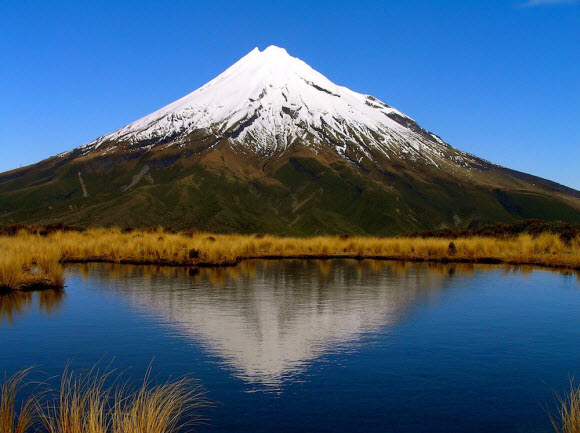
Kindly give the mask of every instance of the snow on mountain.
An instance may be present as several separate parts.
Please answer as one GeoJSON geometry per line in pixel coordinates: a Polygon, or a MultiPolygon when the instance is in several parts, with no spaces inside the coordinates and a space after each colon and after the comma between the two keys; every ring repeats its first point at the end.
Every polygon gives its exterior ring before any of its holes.
{"type": "Polygon", "coordinates": [[[160,143],[179,146],[183,144],[183,139],[194,132],[202,130],[228,140],[232,146],[240,145],[266,155],[286,148],[297,140],[313,147],[332,145],[339,154],[344,156],[349,145],[372,159],[371,147],[389,157],[392,153],[402,158],[421,159],[436,165],[441,158],[451,159],[457,163],[464,163],[469,156],[450,147],[438,137],[421,128],[409,117],[371,96],[361,94],[335,84],[301,60],[291,56],[282,48],[271,46],[262,51],[256,48],[214,79],[188,95],[114,132],[101,137],[82,147],[84,153],[117,146],[121,141],[140,148],[139,143],[150,148],[160,143]]]}

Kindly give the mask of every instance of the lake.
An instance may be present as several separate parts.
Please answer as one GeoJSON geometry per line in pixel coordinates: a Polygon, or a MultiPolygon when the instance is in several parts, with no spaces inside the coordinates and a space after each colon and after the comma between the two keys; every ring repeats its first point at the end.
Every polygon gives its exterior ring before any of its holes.
{"type": "Polygon", "coordinates": [[[577,274],[518,267],[471,265],[412,264],[382,261],[329,260],[323,261],[245,261],[232,268],[200,269],[98,264],[74,265],[68,268],[65,293],[48,291],[0,296],[0,371],[10,373],[34,364],[38,375],[49,377],[59,374],[69,361],[73,368],[89,367],[99,362],[141,379],[150,365],[158,379],[188,375],[200,380],[215,406],[205,411],[209,423],[196,429],[201,432],[498,432],[552,432],[546,411],[554,406],[554,392],[566,391],[573,376],[580,373],[580,279],[577,274]]]}

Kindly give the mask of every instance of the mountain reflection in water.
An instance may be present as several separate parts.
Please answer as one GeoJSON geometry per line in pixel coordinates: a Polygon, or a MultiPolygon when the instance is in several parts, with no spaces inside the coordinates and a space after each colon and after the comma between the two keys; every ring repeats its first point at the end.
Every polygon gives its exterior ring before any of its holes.
{"type": "Polygon", "coordinates": [[[99,282],[100,289],[123,297],[135,308],[155,316],[187,337],[202,344],[204,348],[221,359],[236,375],[246,381],[276,386],[287,376],[302,371],[309,363],[328,351],[353,343],[385,326],[392,325],[411,312],[414,304],[437,294],[457,273],[467,277],[474,272],[474,265],[411,264],[393,262],[342,260],[309,261],[297,260],[277,261],[245,261],[234,267],[195,269],[143,266],[90,264],[79,266],[80,274],[99,282]]]}

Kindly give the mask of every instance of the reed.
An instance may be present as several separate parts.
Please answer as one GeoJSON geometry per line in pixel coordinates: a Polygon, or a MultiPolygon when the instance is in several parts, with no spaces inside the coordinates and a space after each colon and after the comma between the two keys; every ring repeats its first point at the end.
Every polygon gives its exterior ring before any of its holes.
{"type": "Polygon", "coordinates": [[[146,264],[160,264],[182,266],[222,266],[253,258],[371,258],[415,261],[486,262],[535,265],[575,269],[580,269],[580,237],[564,238],[557,234],[547,233],[536,235],[523,234],[505,238],[474,237],[457,239],[404,237],[390,238],[343,236],[325,236],[306,238],[279,237],[266,235],[222,235],[190,232],[176,233],[161,229],[128,231],[115,228],[97,228],[83,232],[61,231],[43,235],[21,231],[12,237],[0,236],[0,287],[16,290],[20,288],[38,285],[63,285],[62,263],[79,262],[100,262],[146,264]]]}

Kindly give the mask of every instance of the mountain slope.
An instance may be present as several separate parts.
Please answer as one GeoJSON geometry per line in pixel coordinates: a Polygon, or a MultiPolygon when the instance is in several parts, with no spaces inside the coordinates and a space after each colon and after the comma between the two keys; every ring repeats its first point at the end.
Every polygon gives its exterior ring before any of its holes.
{"type": "Polygon", "coordinates": [[[419,126],[414,120],[371,96],[360,94],[335,84],[281,48],[272,46],[260,52],[257,48],[207,84],[178,101],[97,140],[34,165],[0,175],[0,223],[45,223],[59,221],[81,225],[164,225],[220,231],[269,232],[286,234],[340,232],[391,234],[443,227],[459,228],[497,221],[507,222],[530,217],[580,222],[580,193],[562,185],[501,167],[458,150],[419,126]]]}

